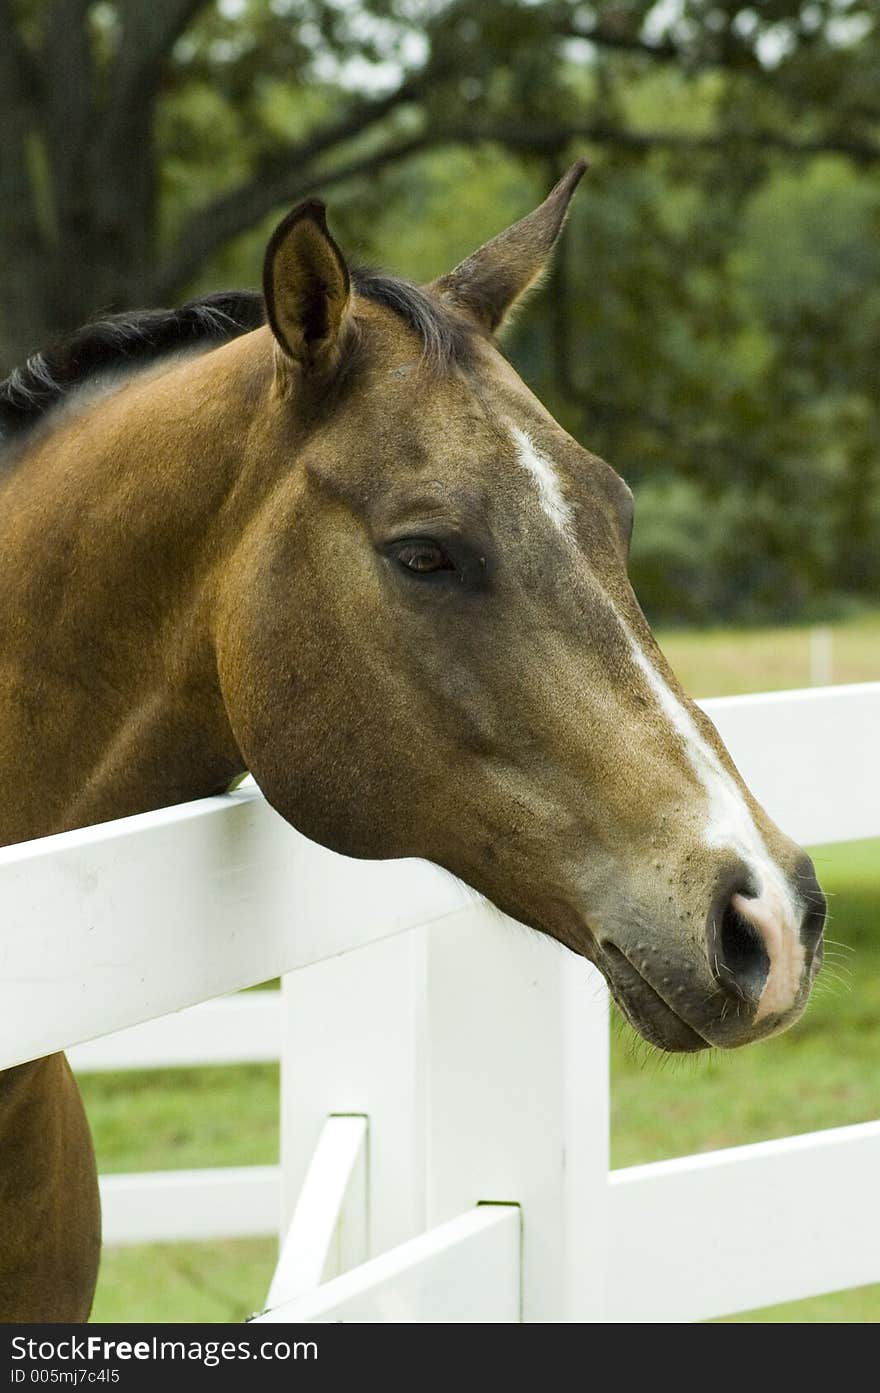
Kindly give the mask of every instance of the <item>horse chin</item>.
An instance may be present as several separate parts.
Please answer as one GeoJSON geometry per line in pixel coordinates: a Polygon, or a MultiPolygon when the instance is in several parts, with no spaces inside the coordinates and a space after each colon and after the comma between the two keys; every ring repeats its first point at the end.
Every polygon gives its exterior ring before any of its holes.
{"type": "Polygon", "coordinates": [[[617,948],[604,944],[599,963],[615,1001],[632,1027],[650,1044],[667,1053],[695,1053],[712,1047],[711,1043],[686,1021],[666,1002],[617,948]]]}

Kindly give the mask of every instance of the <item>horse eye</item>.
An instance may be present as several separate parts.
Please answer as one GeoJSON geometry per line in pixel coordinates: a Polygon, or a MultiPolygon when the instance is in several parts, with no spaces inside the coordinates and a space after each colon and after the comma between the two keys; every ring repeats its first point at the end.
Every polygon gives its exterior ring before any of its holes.
{"type": "Polygon", "coordinates": [[[428,539],[407,539],[397,544],[393,551],[398,562],[409,571],[421,574],[426,574],[442,571],[455,571],[454,564],[440,545],[428,539]]]}

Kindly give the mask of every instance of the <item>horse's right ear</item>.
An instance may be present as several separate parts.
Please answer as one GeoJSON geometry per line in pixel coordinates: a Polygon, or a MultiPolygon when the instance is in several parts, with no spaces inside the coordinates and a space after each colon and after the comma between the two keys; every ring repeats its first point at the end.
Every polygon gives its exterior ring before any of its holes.
{"type": "Polygon", "coordinates": [[[264,264],[264,293],[268,322],[284,356],[304,374],[329,375],[337,365],[348,326],[351,294],[349,273],[343,255],[327,229],[324,203],[310,199],[296,207],[275,230],[267,248],[264,264]]]}

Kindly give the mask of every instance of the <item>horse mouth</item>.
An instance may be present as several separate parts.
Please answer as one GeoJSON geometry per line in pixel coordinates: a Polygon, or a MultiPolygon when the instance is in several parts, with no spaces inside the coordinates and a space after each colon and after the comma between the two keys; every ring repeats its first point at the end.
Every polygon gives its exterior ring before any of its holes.
{"type": "Polygon", "coordinates": [[[692,1053],[712,1047],[710,1043],[679,1015],[642,975],[619,949],[610,944],[603,944],[601,952],[601,966],[615,1001],[633,1028],[652,1045],[664,1051],[672,1053],[692,1053]]]}

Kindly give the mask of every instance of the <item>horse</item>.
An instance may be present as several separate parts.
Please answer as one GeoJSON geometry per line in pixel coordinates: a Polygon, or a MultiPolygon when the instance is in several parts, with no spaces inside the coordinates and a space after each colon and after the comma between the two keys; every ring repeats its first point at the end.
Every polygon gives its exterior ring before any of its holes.
{"type": "MultiPolygon", "coordinates": [[[[317,199],[302,203],[280,222],[266,249],[262,292],[225,292],[174,310],[108,316],[30,360],[0,387],[0,762],[9,796],[0,809],[2,845],[215,794],[250,770],[271,806],[304,834],[349,857],[427,857],[461,878],[509,915],[599,966],[626,1018],[653,1045],[673,1053],[737,1047],[784,1029],[801,1016],[821,961],[825,904],[809,858],[776,828],[745,786],[711,722],[684,694],[659,649],[627,579],[634,497],[617,472],[574,440],[530,392],[497,345],[502,321],[547,267],[584,165],[577,162],[537,208],[426,287],[347,264],[317,199]]],[[[95,1164],[79,1093],[62,1054],[8,1070],[0,1079],[0,1314],[7,1320],[87,1320],[101,1243],[95,1164]]]]}

